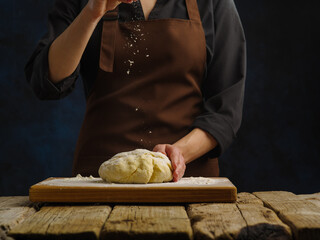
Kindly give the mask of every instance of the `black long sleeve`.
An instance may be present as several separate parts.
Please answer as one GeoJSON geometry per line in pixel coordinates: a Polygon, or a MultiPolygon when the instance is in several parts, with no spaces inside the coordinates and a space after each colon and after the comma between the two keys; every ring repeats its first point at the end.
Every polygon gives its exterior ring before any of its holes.
{"type": "Polygon", "coordinates": [[[69,76],[57,84],[55,84],[49,80],[48,54],[50,46],[55,39],[69,26],[80,11],[80,6],[79,1],[61,0],[57,0],[49,14],[48,21],[48,31],[39,42],[37,46],[25,67],[25,73],[27,81],[29,82],[36,96],[40,99],[59,99],[68,95],[74,88],[75,82],[79,75],[80,70],[80,66],[69,76]]]}
{"type": "Polygon", "coordinates": [[[197,117],[192,127],[200,128],[211,134],[218,141],[218,147],[212,152],[213,156],[218,156],[227,149],[235,137],[241,123],[246,71],[246,45],[245,38],[241,23],[235,6],[233,0],[221,0],[216,2],[213,6],[214,11],[203,14],[203,18],[212,18],[213,26],[206,33],[207,42],[212,41],[208,46],[213,46],[212,50],[208,49],[208,56],[212,56],[207,64],[207,75],[204,80],[202,90],[204,97],[204,102],[205,112],[197,117]]]}

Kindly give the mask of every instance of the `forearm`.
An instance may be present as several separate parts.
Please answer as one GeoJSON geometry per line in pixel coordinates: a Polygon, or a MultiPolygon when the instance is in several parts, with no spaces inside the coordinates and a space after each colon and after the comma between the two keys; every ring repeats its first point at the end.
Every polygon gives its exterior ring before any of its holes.
{"type": "Polygon", "coordinates": [[[49,50],[49,54],[48,58],[49,64],[49,78],[53,83],[57,83],[72,74],[75,70],[80,62],[81,58],[89,40],[95,28],[99,21],[99,18],[93,18],[86,6],[70,25],[52,44],[49,50]]]}
{"type": "Polygon", "coordinates": [[[198,128],[195,128],[188,134],[184,137],[179,140],[175,143],[173,145],[180,149],[181,153],[182,153],[186,163],[188,163],[200,157],[208,152],[217,146],[217,142],[211,135],[204,131],[198,128]]]}

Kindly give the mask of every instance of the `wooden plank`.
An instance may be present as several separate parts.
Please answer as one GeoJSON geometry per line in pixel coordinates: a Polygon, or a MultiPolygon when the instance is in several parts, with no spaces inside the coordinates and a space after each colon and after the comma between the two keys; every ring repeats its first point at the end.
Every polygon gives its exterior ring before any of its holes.
{"type": "Polygon", "coordinates": [[[192,204],[188,206],[188,215],[191,220],[194,233],[195,239],[226,239],[230,240],[239,239],[250,239],[254,240],[275,239],[287,240],[292,239],[290,228],[281,221],[274,212],[269,209],[264,207],[262,201],[258,199],[253,195],[248,193],[239,193],[237,203],[235,204],[192,204]]]}
{"type": "Polygon", "coordinates": [[[237,199],[236,203],[239,204],[252,204],[263,205],[263,202],[258,198],[252,194],[250,193],[244,192],[237,194],[237,199]]]}
{"type": "Polygon", "coordinates": [[[290,227],[283,223],[278,217],[276,213],[267,208],[263,206],[263,202],[258,198],[254,195],[249,193],[238,193],[237,206],[245,220],[247,225],[248,239],[288,239],[292,239],[292,235],[290,227]]]}
{"type": "Polygon", "coordinates": [[[8,196],[6,197],[0,197],[0,208],[20,207],[32,206],[33,205],[31,201],[30,203],[28,196],[8,196]]]}
{"type": "Polygon", "coordinates": [[[0,240],[14,240],[14,239],[8,236],[7,236],[6,232],[1,229],[0,230],[0,240]]]}
{"type": "Polygon", "coordinates": [[[264,192],[254,192],[253,194],[263,201],[265,204],[266,202],[267,201],[278,202],[293,201],[297,200],[297,196],[293,193],[284,191],[266,191],[264,192]]]}
{"type": "Polygon", "coordinates": [[[126,184],[106,183],[100,178],[83,178],[51,178],[32,186],[29,191],[30,200],[34,202],[113,202],[118,203],[141,202],[158,202],[162,203],[175,202],[235,202],[237,191],[236,187],[226,178],[184,178],[177,182],[142,184],[126,184]]]}
{"type": "Polygon", "coordinates": [[[99,239],[100,231],[111,210],[111,206],[103,206],[98,205],[94,206],[49,206],[43,207],[36,213],[14,228],[9,233],[10,236],[16,239],[60,239],[99,239]]]}
{"type": "Polygon", "coordinates": [[[240,211],[246,222],[247,226],[247,235],[246,239],[255,239],[259,240],[266,239],[272,239],[291,240],[292,236],[291,229],[279,219],[275,212],[260,205],[253,206],[251,205],[246,205],[242,204],[238,206],[240,211]]]}
{"type": "Polygon", "coordinates": [[[320,207],[319,207],[311,202],[304,200],[292,193],[288,192],[281,192],[274,191],[270,192],[255,192],[254,194],[262,200],[266,206],[275,211],[278,215],[281,220],[285,223],[291,227],[295,240],[300,240],[304,239],[313,240],[320,239],[320,207]]]}
{"type": "Polygon", "coordinates": [[[300,199],[304,199],[310,202],[311,202],[319,207],[320,207],[320,191],[319,193],[309,194],[305,194],[297,195],[300,199]]]}
{"type": "Polygon", "coordinates": [[[203,203],[201,204],[190,204],[187,211],[192,224],[193,232],[195,240],[200,239],[221,239],[230,240],[237,239],[240,235],[246,237],[246,223],[236,205],[237,204],[224,204],[220,203],[212,204],[207,204],[203,203]]]}
{"type": "Polygon", "coordinates": [[[174,240],[188,240],[192,239],[192,228],[184,207],[182,206],[115,206],[103,228],[101,235],[101,239],[115,240],[130,239],[151,239],[155,240],[159,239],[174,240]]]}
{"type": "Polygon", "coordinates": [[[2,235],[0,239],[6,239],[9,237],[4,237],[7,233],[9,231],[14,227],[36,212],[36,209],[32,206],[35,206],[29,201],[28,197],[22,196],[17,196],[15,197],[0,197],[0,223],[1,235],[2,235]]]}

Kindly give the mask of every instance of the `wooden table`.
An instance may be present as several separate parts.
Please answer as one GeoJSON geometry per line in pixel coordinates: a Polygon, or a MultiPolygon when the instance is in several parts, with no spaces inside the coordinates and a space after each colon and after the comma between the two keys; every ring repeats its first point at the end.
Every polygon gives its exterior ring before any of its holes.
{"type": "Polygon", "coordinates": [[[110,205],[106,204],[34,204],[29,202],[27,197],[0,197],[0,239],[107,239],[111,240],[118,239],[149,239],[153,240],[160,239],[170,240],[191,239],[275,239],[279,240],[292,239],[296,240],[309,239],[320,240],[320,193],[305,195],[296,195],[289,192],[279,191],[277,192],[269,192],[239,193],[237,203],[223,203],[179,204],[110,205]]]}

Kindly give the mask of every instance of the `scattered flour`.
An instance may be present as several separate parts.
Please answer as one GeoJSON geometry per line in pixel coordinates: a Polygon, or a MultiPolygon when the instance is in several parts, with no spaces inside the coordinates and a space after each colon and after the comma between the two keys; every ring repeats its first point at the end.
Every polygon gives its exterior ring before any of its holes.
{"type": "MultiPolygon", "coordinates": [[[[134,17],[132,17],[133,27],[130,33],[126,39],[127,41],[123,47],[124,49],[127,48],[128,50],[128,54],[132,54],[132,57],[136,57],[140,54],[141,54],[147,58],[151,55],[147,52],[148,48],[145,48],[146,51],[141,51],[141,49],[138,49],[139,44],[139,41],[144,41],[147,39],[144,37],[150,33],[144,31],[144,25],[141,25],[140,22],[144,18],[141,16],[137,16],[136,11],[134,17]]],[[[134,62],[133,60],[130,60],[123,62],[128,65],[126,73],[129,75],[134,73],[134,62]]],[[[134,8],[138,8],[138,3],[133,2],[135,3],[132,3],[134,8]]]]}
{"type": "Polygon", "coordinates": [[[77,177],[69,178],[60,178],[43,181],[36,185],[41,185],[63,187],[100,187],[104,188],[113,187],[143,188],[148,187],[166,187],[164,188],[171,187],[178,188],[193,187],[197,186],[198,187],[205,187],[226,186],[233,186],[227,178],[216,178],[194,177],[186,177],[181,179],[177,182],[154,183],[142,184],[130,184],[112,183],[108,183],[104,181],[100,178],[96,178],[91,176],[89,177],[85,177],[78,175],[77,177]]]}

